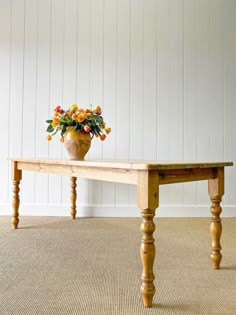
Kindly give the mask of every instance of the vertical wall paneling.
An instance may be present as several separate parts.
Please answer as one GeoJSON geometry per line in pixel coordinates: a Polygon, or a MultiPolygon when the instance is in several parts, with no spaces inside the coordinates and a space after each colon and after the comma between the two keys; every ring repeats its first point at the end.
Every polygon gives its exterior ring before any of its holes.
{"type": "Polygon", "coordinates": [[[77,22],[77,45],[76,49],[77,53],[76,59],[77,65],[76,78],[77,84],[76,97],[76,101],[80,107],[89,107],[90,103],[90,94],[89,96],[90,90],[90,72],[91,38],[91,5],[90,1],[84,0],[77,0],[78,5],[77,22]]]}
{"type": "Polygon", "coordinates": [[[78,28],[77,30],[78,16],[78,5],[77,0],[71,0],[65,2],[65,9],[64,13],[65,17],[64,16],[65,22],[64,34],[63,49],[63,60],[64,58],[63,65],[63,106],[69,107],[72,104],[77,102],[76,97],[76,77],[77,45],[77,36],[78,28]]]}
{"type": "MultiPolygon", "coordinates": [[[[37,78],[37,46],[38,0],[25,0],[25,18],[24,27],[25,31],[24,48],[24,59],[23,70],[24,74],[23,81],[23,102],[22,125],[22,156],[35,157],[35,140],[36,106],[36,100],[37,78]]],[[[35,174],[29,173],[24,174],[24,180],[22,183],[22,202],[34,203],[35,197],[35,187],[34,183],[35,179],[35,174]],[[24,194],[27,186],[28,188],[27,194],[24,194]]]]}
{"type": "MultiPolygon", "coordinates": [[[[117,98],[116,115],[117,119],[116,130],[116,159],[129,159],[130,155],[130,131],[129,127],[130,115],[130,21],[130,11],[131,1],[123,0],[119,0],[117,3],[117,98]]],[[[129,186],[121,184],[116,184],[116,205],[127,205],[129,202],[129,186]]],[[[114,133],[111,134],[112,140],[114,133]]]]}
{"type": "Polygon", "coordinates": [[[210,128],[210,160],[220,160],[224,159],[224,105],[223,88],[224,84],[223,67],[223,27],[222,0],[211,0],[210,3],[210,68],[210,102],[209,100],[210,112],[209,122],[210,128]]]}
{"type": "MultiPolygon", "coordinates": [[[[144,0],[131,0],[131,17],[130,42],[130,159],[142,159],[143,151],[142,149],[143,145],[143,138],[142,134],[143,124],[143,80],[143,65],[144,61],[143,54],[143,12],[144,0]]],[[[130,197],[130,203],[136,204],[136,187],[130,185],[129,189],[130,197]]]]}
{"type": "MultiPolygon", "coordinates": [[[[176,1],[170,1],[170,112],[169,116],[170,122],[170,160],[183,160],[183,143],[184,137],[183,114],[184,114],[183,107],[183,102],[184,98],[183,91],[183,40],[184,42],[183,33],[183,0],[176,1]]],[[[170,185],[170,204],[175,205],[183,205],[183,185],[170,185]]]]}
{"type": "MultiPolygon", "coordinates": [[[[197,160],[209,160],[210,156],[210,118],[209,103],[210,97],[209,93],[210,75],[210,59],[209,61],[210,53],[209,47],[210,37],[210,31],[209,33],[210,24],[209,15],[210,17],[209,4],[209,0],[199,0],[196,5],[196,33],[197,67],[197,111],[196,115],[197,133],[197,140],[196,138],[197,146],[197,160]]],[[[203,193],[207,190],[207,182],[203,182],[197,183],[197,203],[202,204],[209,204],[209,199],[208,195],[203,193]]]]}
{"type": "Polygon", "coordinates": [[[157,118],[156,111],[157,98],[156,91],[156,78],[157,74],[156,59],[157,26],[156,24],[157,16],[156,18],[157,10],[157,1],[152,0],[150,1],[144,1],[143,4],[143,72],[143,116],[143,132],[142,139],[143,147],[142,158],[146,160],[155,160],[156,158],[157,143],[156,138],[157,131],[156,116],[157,118]]]}
{"type": "MultiPolygon", "coordinates": [[[[35,157],[42,157],[47,158],[49,153],[49,145],[46,139],[46,126],[47,128],[46,120],[50,118],[51,113],[49,109],[50,95],[50,65],[51,57],[50,59],[51,35],[51,1],[45,0],[40,0],[38,3],[38,17],[37,40],[37,77],[36,88],[37,86],[36,95],[36,119],[35,124],[36,128],[35,133],[35,157]]],[[[37,172],[35,179],[35,200],[36,204],[46,204],[49,202],[48,195],[48,186],[49,176],[45,174],[38,174],[37,172]]],[[[53,146],[53,143],[49,144],[53,146]]]]}
{"type": "Polygon", "coordinates": [[[6,0],[2,0],[0,3],[1,7],[0,14],[0,73],[0,108],[2,113],[4,113],[4,120],[3,118],[0,125],[0,129],[2,136],[1,144],[0,167],[1,178],[0,193],[0,200],[4,205],[5,211],[7,207],[6,205],[8,201],[9,167],[9,163],[6,159],[9,154],[9,118],[9,98],[11,65],[11,56],[10,52],[11,46],[11,2],[6,0]]]}
{"type": "MultiPolygon", "coordinates": [[[[157,7],[157,160],[170,160],[170,123],[169,119],[170,111],[170,1],[160,0],[157,7]]],[[[160,189],[160,195],[162,196],[160,202],[162,204],[169,204],[170,196],[170,186],[162,186],[160,189]]]]}
{"type": "MultiPolygon", "coordinates": [[[[63,102],[63,91],[64,69],[64,47],[65,25],[65,0],[52,0],[51,31],[50,61],[50,115],[52,115],[53,110],[57,105],[61,105],[63,102]]],[[[54,175],[49,177],[49,201],[54,204],[60,204],[62,200],[62,188],[61,179],[58,175],[54,175]]],[[[56,158],[60,159],[62,156],[62,147],[59,141],[59,134],[49,143],[49,158],[56,158]]]]}
{"type": "MultiPolygon", "coordinates": [[[[46,140],[46,120],[50,118],[56,105],[70,106],[73,102],[83,107],[102,105],[105,122],[112,128],[112,132],[104,142],[94,138],[87,159],[114,159],[202,160],[231,160],[236,163],[235,135],[236,97],[236,0],[35,0],[0,1],[0,108],[5,114],[0,126],[3,135],[0,159],[1,186],[0,193],[0,203],[1,213],[10,214],[12,189],[10,178],[10,163],[5,159],[9,156],[67,159],[67,154],[57,135],[49,144],[46,140]]],[[[140,215],[136,205],[136,186],[78,179],[78,216],[113,215],[140,215]]],[[[21,189],[21,214],[68,215],[70,210],[70,179],[46,174],[34,174],[24,173],[24,179],[21,189]]],[[[207,182],[161,186],[159,215],[209,215],[209,198],[207,194],[207,182]]],[[[236,167],[226,169],[226,194],[224,198],[224,213],[233,215],[236,201],[235,188],[236,167]]]]}
{"type": "MultiPolygon", "coordinates": [[[[77,56],[76,60],[77,64],[76,79],[77,83],[76,94],[76,101],[80,107],[89,107],[90,103],[90,65],[91,43],[91,5],[90,1],[84,0],[78,0],[78,4],[77,33],[77,56]]],[[[88,205],[88,180],[79,179],[77,180],[78,188],[78,205],[88,205]]]]}
{"type": "MultiPolygon", "coordinates": [[[[184,3],[184,72],[184,154],[183,158],[186,160],[196,160],[197,156],[197,148],[196,144],[197,138],[197,134],[196,117],[197,113],[196,109],[197,103],[197,55],[196,20],[196,0],[185,0],[184,3]]],[[[184,204],[196,204],[196,183],[189,183],[184,185],[184,204]]]]}
{"type": "MultiPolygon", "coordinates": [[[[24,1],[12,2],[11,21],[11,49],[10,82],[10,88],[9,121],[9,156],[21,156],[22,152],[22,126],[23,104],[23,93],[24,71],[24,44],[25,36],[24,32],[25,20],[25,10],[24,1]]],[[[13,195],[9,186],[9,196],[13,195]]],[[[22,191],[20,192],[21,196],[22,196],[22,191]]]]}
{"type": "MultiPolygon", "coordinates": [[[[103,104],[103,99],[104,77],[103,73],[104,69],[104,7],[104,0],[91,0],[91,31],[90,72],[90,103],[94,106],[103,104]]],[[[89,200],[90,204],[95,205],[95,204],[102,205],[102,183],[97,181],[89,181],[89,200]]],[[[89,159],[102,159],[103,153],[102,147],[102,143],[99,139],[95,138],[90,149],[89,154],[89,159]]]]}
{"type": "MultiPolygon", "coordinates": [[[[223,87],[224,95],[224,126],[225,130],[224,139],[224,159],[228,159],[233,160],[235,156],[235,147],[236,123],[235,125],[236,109],[235,103],[236,97],[236,88],[235,90],[236,82],[236,29],[236,2],[233,0],[229,0],[227,1],[223,1],[223,48],[224,56],[223,54],[224,70],[224,89],[223,87]]],[[[227,187],[227,191],[224,201],[230,204],[234,204],[235,196],[235,185],[229,184],[227,187]]],[[[227,178],[229,183],[232,183],[234,179],[235,181],[236,175],[235,167],[228,171],[227,172],[227,178]]]]}
{"type": "MultiPolygon", "coordinates": [[[[77,17],[78,11],[77,4],[77,0],[73,0],[69,1],[65,1],[64,19],[65,23],[64,31],[63,52],[63,102],[63,107],[68,108],[72,104],[77,102],[76,97],[76,69],[77,47],[77,17]]],[[[68,178],[62,177],[62,202],[66,204],[70,199],[70,179],[68,178]]],[[[61,143],[62,149],[62,158],[69,158],[64,147],[61,143]]]]}
{"type": "MultiPolygon", "coordinates": [[[[119,131],[116,126],[117,122],[116,112],[117,104],[117,0],[104,0],[104,50],[103,55],[104,59],[103,70],[104,79],[103,94],[103,113],[107,126],[112,126],[112,132],[103,143],[103,159],[116,159],[116,136],[119,131]]],[[[104,182],[102,186],[102,195],[103,193],[102,203],[103,205],[110,204],[110,205],[115,204],[116,200],[116,185],[114,184],[104,182]]]]}
{"type": "Polygon", "coordinates": [[[24,26],[25,28],[25,2],[22,0],[13,2],[12,3],[11,44],[11,59],[10,76],[11,80],[10,93],[10,109],[9,113],[10,117],[9,124],[9,129],[11,133],[9,141],[9,156],[21,156],[22,150],[22,127],[23,93],[24,71],[24,57],[25,31],[24,26]]]}
{"type": "Polygon", "coordinates": [[[130,159],[142,159],[142,145],[143,147],[142,139],[143,117],[143,53],[143,0],[131,0],[131,20],[130,57],[130,114],[131,112],[130,121],[130,159]]]}

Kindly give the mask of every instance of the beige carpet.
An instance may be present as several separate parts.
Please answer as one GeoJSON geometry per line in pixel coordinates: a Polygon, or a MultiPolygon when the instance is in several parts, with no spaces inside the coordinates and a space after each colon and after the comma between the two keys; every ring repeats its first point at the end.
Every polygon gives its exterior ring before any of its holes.
{"type": "Polygon", "coordinates": [[[76,314],[107,314],[111,315],[120,314],[134,315],[145,314],[199,314],[204,315],[217,314],[222,315],[227,314],[236,315],[236,218],[223,219],[222,251],[223,257],[221,271],[211,271],[209,255],[210,246],[209,231],[209,219],[160,218],[156,220],[157,229],[155,233],[157,252],[154,269],[156,277],[155,281],[156,291],[153,309],[144,309],[139,291],[140,286],[141,264],[139,253],[141,234],[139,230],[140,219],[134,218],[129,219],[99,218],[77,219],[73,221],[69,218],[41,217],[21,217],[20,228],[14,231],[10,229],[10,217],[0,217],[0,315],[12,314],[16,315],[53,314],[59,315],[76,314]]]}

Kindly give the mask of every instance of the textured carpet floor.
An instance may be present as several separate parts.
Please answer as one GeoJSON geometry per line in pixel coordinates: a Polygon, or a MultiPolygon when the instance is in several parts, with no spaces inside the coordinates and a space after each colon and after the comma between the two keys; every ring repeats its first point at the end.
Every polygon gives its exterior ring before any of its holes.
{"type": "Polygon", "coordinates": [[[150,314],[196,314],[205,315],[216,314],[223,315],[227,314],[236,315],[236,218],[223,219],[222,251],[223,257],[221,270],[217,271],[211,270],[209,255],[210,248],[209,225],[209,219],[189,218],[161,218],[155,220],[156,226],[155,234],[157,253],[154,267],[156,292],[153,309],[144,309],[139,289],[141,282],[140,277],[142,268],[139,253],[141,234],[139,230],[141,220],[137,218],[87,218],[77,219],[73,221],[69,218],[41,217],[21,217],[19,229],[14,231],[10,227],[10,217],[0,217],[0,315],[12,314],[17,315],[51,314],[59,315],[76,314],[95,315],[105,314],[114,315],[125,314],[129,315],[150,314]]]}

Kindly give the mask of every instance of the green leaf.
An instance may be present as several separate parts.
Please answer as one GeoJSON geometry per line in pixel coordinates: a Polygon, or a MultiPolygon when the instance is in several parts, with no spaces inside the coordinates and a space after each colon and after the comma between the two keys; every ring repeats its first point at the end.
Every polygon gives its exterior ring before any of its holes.
{"type": "Polygon", "coordinates": [[[46,130],[46,132],[53,132],[54,130],[54,128],[50,125],[49,125],[46,130]]]}
{"type": "Polygon", "coordinates": [[[64,125],[61,132],[61,136],[63,136],[65,134],[67,127],[68,126],[64,125]]]}

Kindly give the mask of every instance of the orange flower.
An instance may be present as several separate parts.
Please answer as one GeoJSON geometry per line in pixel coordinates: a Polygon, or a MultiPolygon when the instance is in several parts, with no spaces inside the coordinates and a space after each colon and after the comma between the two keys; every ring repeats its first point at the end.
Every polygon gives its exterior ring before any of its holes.
{"type": "Polygon", "coordinates": [[[101,107],[99,105],[92,111],[98,115],[101,115],[101,107]]]}
{"type": "Polygon", "coordinates": [[[91,129],[90,126],[86,125],[84,127],[85,132],[90,132],[91,129]]]}
{"type": "Polygon", "coordinates": [[[106,135],[105,134],[101,134],[103,135],[100,135],[100,140],[103,141],[106,139],[106,135]]]}
{"type": "Polygon", "coordinates": [[[48,141],[51,141],[52,140],[52,136],[50,135],[48,135],[47,138],[48,141]]]}
{"type": "Polygon", "coordinates": [[[108,135],[111,131],[111,128],[105,128],[106,135],[107,133],[108,135]]]}
{"type": "Polygon", "coordinates": [[[79,114],[77,118],[78,122],[83,122],[85,119],[85,115],[83,114],[79,114]]]}
{"type": "Polygon", "coordinates": [[[59,118],[55,117],[53,119],[52,126],[55,127],[57,126],[59,122],[59,118]]]}
{"type": "Polygon", "coordinates": [[[73,114],[72,117],[73,120],[77,120],[78,119],[78,115],[77,114],[73,114]]]}

